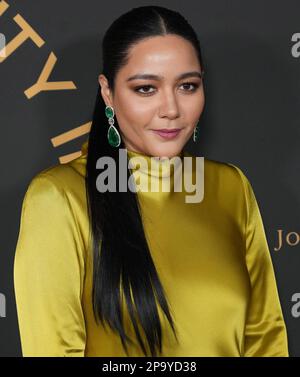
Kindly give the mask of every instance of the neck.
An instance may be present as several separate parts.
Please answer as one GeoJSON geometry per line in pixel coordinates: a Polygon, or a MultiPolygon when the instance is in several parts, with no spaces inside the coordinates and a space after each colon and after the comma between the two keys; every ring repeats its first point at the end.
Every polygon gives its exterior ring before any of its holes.
{"type": "Polygon", "coordinates": [[[127,149],[129,163],[129,167],[141,192],[163,192],[166,194],[170,193],[173,189],[174,185],[174,176],[181,171],[183,164],[184,151],[182,151],[177,155],[173,156],[172,158],[153,156],[148,155],[141,152],[138,152],[127,149]]]}

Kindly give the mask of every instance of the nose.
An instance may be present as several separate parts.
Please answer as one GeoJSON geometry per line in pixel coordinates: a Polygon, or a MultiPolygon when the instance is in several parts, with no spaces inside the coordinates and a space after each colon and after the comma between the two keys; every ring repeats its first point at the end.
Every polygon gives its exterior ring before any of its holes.
{"type": "Polygon", "coordinates": [[[161,102],[159,116],[162,117],[166,117],[172,119],[177,118],[179,115],[179,107],[177,101],[176,94],[171,90],[165,90],[162,95],[160,99],[161,102]]]}

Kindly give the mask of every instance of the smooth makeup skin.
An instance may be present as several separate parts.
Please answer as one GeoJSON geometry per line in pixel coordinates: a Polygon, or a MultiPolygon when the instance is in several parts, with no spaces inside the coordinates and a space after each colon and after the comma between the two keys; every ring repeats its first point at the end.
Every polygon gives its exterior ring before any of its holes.
{"type": "Polygon", "coordinates": [[[106,77],[101,73],[98,78],[101,88],[101,94],[106,105],[113,106],[120,129],[121,136],[127,149],[151,156],[166,157],[170,158],[179,154],[192,135],[203,111],[205,100],[202,78],[195,74],[184,78],[178,78],[182,74],[190,72],[201,74],[201,67],[195,50],[191,43],[183,38],[176,35],[167,35],[143,39],[130,49],[128,62],[116,75],[114,94],[110,89],[106,77]],[[174,137],[165,137],[156,130],[165,129],[171,130],[176,128],[180,130],[174,137]],[[156,79],[152,78],[134,78],[134,76],[146,74],[160,76],[156,79]]]}

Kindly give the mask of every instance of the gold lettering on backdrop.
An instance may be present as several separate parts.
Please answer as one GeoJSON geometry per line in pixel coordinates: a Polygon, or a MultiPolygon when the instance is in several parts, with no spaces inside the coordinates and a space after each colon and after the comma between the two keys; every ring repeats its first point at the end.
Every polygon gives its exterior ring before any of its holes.
{"type": "Polygon", "coordinates": [[[3,0],[4,1],[0,1],[0,16],[2,16],[7,9],[8,9],[9,5],[8,3],[3,0]]]}
{"type": "Polygon", "coordinates": [[[279,251],[282,247],[283,243],[284,240],[290,246],[296,246],[300,241],[300,237],[299,233],[295,232],[289,232],[284,239],[283,235],[283,231],[284,230],[280,229],[278,231],[278,246],[273,248],[275,251],[279,251]],[[294,236],[294,241],[293,239],[294,236]]]}
{"type": "Polygon", "coordinates": [[[0,57],[0,63],[4,62],[7,58],[9,56],[15,51],[28,39],[30,39],[40,48],[45,42],[34,30],[24,19],[21,15],[17,14],[13,19],[19,25],[22,30],[18,35],[14,37],[11,41],[7,43],[6,48],[6,54],[4,57],[0,57]]]}
{"type": "Polygon", "coordinates": [[[48,82],[47,80],[52,72],[57,59],[54,53],[51,52],[45,65],[36,83],[32,86],[26,90],[24,92],[27,98],[31,98],[36,95],[42,91],[59,90],[64,90],[77,89],[75,85],[72,81],[56,81],[48,82]]]}
{"type": "Polygon", "coordinates": [[[276,251],[277,251],[281,249],[282,245],[282,230],[278,230],[278,236],[279,244],[277,248],[275,246],[274,249],[276,251]]]}
{"type": "Polygon", "coordinates": [[[290,246],[295,246],[299,243],[300,239],[300,237],[298,233],[294,232],[289,232],[286,238],[287,242],[290,246]],[[289,239],[291,239],[291,236],[295,236],[295,241],[293,242],[289,239]]]}
{"type": "MultiPolygon", "coordinates": [[[[69,131],[63,133],[55,137],[51,138],[51,141],[54,147],[56,147],[66,143],[85,134],[89,134],[92,122],[91,121],[84,124],[69,131]]],[[[66,163],[76,158],[81,156],[81,151],[77,151],[79,152],[76,152],[59,157],[60,164],[61,163],[66,163]]]]}
{"type": "MultiPolygon", "coordinates": [[[[54,53],[51,52],[43,69],[37,81],[30,87],[24,91],[24,93],[28,99],[33,97],[43,91],[58,90],[70,90],[77,89],[73,81],[47,81],[54,68],[57,59],[54,53]]],[[[41,37],[27,22],[19,13],[13,19],[18,24],[22,31],[11,40],[4,48],[0,49],[0,63],[4,62],[4,60],[18,49],[27,39],[31,39],[39,48],[43,46],[45,42],[41,37]]],[[[83,125],[61,134],[51,139],[51,141],[54,147],[61,145],[67,142],[90,132],[91,122],[88,122],[83,125]]],[[[81,155],[81,151],[76,152],[59,157],[60,163],[66,163],[81,155]]],[[[5,0],[0,1],[0,15],[1,17],[10,6],[5,0]]]]}

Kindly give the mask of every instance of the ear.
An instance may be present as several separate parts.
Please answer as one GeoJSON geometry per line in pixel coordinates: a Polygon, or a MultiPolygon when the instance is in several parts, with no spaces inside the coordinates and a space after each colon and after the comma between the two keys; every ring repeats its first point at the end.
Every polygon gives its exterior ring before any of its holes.
{"type": "Polygon", "coordinates": [[[111,90],[110,90],[107,78],[102,74],[101,73],[98,77],[98,81],[101,87],[101,94],[106,106],[112,106],[113,108],[113,102],[111,90]]]}

